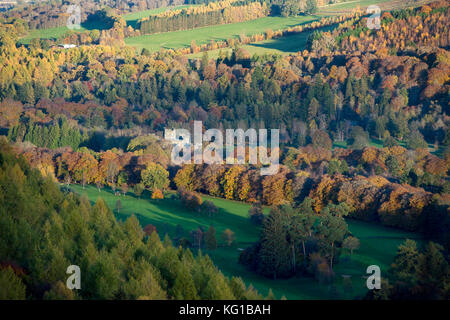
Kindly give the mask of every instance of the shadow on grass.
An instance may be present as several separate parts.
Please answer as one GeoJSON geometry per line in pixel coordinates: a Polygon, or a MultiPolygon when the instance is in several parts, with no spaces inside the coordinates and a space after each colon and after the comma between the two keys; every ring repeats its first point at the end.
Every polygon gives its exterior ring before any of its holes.
{"type": "Polygon", "coordinates": [[[138,21],[138,19],[133,19],[135,20],[130,20],[126,21],[127,25],[127,26],[131,26],[134,29],[136,29],[138,21]]]}
{"type": "Polygon", "coordinates": [[[262,48],[282,51],[283,52],[297,52],[306,49],[307,42],[309,37],[312,33],[316,31],[325,32],[330,31],[337,27],[337,25],[333,25],[331,26],[323,27],[315,30],[311,30],[298,33],[289,34],[285,36],[278,38],[257,43],[250,43],[249,46],[257,47],[262,48]]]}
{"type": "MultiPolygon", "coordinates": [[[[242,216],[236,215],[222,207],[218,207],[217,214],[210,216],[204,213],[189,210],[182,204],[180,200],[175,198],[173,194],[168,195],[165,199],[155,200],[150,198],[151,193],[145,190],[140,198],[136,197],[131,191],[125,195],[116,196],[110,187],[103,187],[94,200],[92,193],[90,202],[94,204],[98,197],[103,198],[118,220],[123,221],[133,214],[137,217],[142,227],[151,224],[156,227],[161,238],[165,236],[166,232],[172,239],[176,234],[177,225],[181,225],[184,231],[182,236],[189,237],[189,232],[201,227],[206,231],[212,225],[215,227],[218,237],[224,229],[229,228],[236,234],[236,242],[240,244],[249,243],[258,239],[259,233],[259,228],[251,224],[250,220],[242,216]],[[114,202],[121,199],[122,204],[122,208],[119,213],[115,209],[114,202]],[[128,206],[130,200],[135,204],[132,206],[128,206]]],[[[83,194],[82,190],[70,188],[74,193],[83,194]]],[[[93,186],[87,188],[93,189],[93,186]]]]}

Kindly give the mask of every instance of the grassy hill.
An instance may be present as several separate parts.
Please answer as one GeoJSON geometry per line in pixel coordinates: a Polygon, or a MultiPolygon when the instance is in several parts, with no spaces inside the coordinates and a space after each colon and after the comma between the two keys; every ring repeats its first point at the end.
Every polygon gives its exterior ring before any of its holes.
{"type": "Polygon", "coordinates": [[[267,17],[239,23],[211,26],[189,30],[178,31],[172,32],[132,37],[125,39],[125,43],[130,46],[135,47],[139,50],[146,48],[152,52],[160,50],[162,48],[166,49],[175,48],[189,47],[193,39],[199,45],[210,41],[225,40],[231,38],[238,37],[243,34],[248,35],[258,34],[263,32],[268,29],[278,30],[311,22],[319,19],[319,16],[298,16],[296,17],[267,17]]]}
{"type": "Polygon", "coordinates": [[[177,224],[183,225],[184,236],[189,238],[189,232],[201,226],[208,228],[211,224],[216,228],[219,245],[218,250],[205,252],[211,257],[216,265],[228,276],[241,276],[247,284],[251,284],[265,295],[271,287],[277,298],[285,296],[289,299],[330,299],[334,298],[349,299],[364,295],[366,290],[364,277],[367,266],[374,264],[379,265],[382,273],[386,272],[394,257],[398,246],[407,238],[414,239],[419,239],[419,235],[377,225],[351,220],[346,221],[352,234],[361,240],[361,248],[351,256],[346,253],[341,255],[340,262],[335,266],[336,277],[335,284],[339,293],[337,297],[329,285],[321,284],[311,278],[299,278],[272,280],[253,273],[238,263],[239,250],[247,247],[259,238],[259,228],[250,223],[247,215],[250,205],[244,203],[205,196],[203,198],[213,201],[219,209],[218,216],[209,218],[187,210],[178,201],[167,198],[162,200],[149,200],[148,194],[144,194],[143,199],[137,199],[131,192],[125,196],[115,196],[110,190],[104,189],[100,192],[94,186],[88,186],[84,189],[78,185],[71,185],[72,190],[80,194],[85,194],[90,200],[95,202],[98,197],[102,197],[111,209],[115,208],[116,201],[120,199],[122,206],[120,214],[114,211],[118,219],[126,219],[130,214],[135,214],[143,226],[152,224],[156,226],[161,237],[166,233],[173,238],[177,224]],[[220,233],[228,227],[235,232],[236,243],[230,247],[226,247],[220,240],[220,233]],[[345,292],[342,286],[342,275],[352,275],[353,291],[345,292]]]}
{"type": "MultiPolygon", "coordinates": [[[[241,46],[240,47],[248,51],[251,55],[258,54],[258,55],[265,54],[270,54],[287,55],[292,54],[304,49],[307,43],[308,38],[310,34],[315,31],[310,30],[279,38],[262,41],[241,46]]],[[[208,51],[208,58],[217,58],[221,51],[231,53],[233,49],[229,48],[220,49],[208,51]]],[[[188,55],[189,58],[199,58],[203,56],[203,51],[198,53],[188,55]]],[[[334,28],[334,25],[329,27],[325,27],[320,30],[325,31],[330,30],[334,28]]]]}

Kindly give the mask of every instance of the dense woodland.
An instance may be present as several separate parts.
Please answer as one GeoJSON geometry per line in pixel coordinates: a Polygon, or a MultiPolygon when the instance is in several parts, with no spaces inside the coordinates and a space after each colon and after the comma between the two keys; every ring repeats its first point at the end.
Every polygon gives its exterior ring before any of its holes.
{"type": "Polygon", "coordinates": [[[103,127],[132,128],[136,126],[148,126],[153,130],[161,130],[166,126],[179,126],[195,119],[203,121],[207,127],[282,127],[283,142],[296,146],[306,144],[312,130],[327,130],[334,142],[349,139],[351,126],[359,125],[372,137],[385,139],[387,134],[401,141],[412,131],[418,131],[428,143],[442,144],[445,138],[446,105],[448,97],[444,94],[446,86],[446,66],[448,37],[445,28],[448,17],[441,9],[425,17],[421,15],[410,16],[393,24],[386,21],[383,27],[388,30],[392,26],[392,32],[372,32],[361,27],[364,22],[342,25],[331,34],[339,41],[328,43],[328,33],[311,41],[311,49],[290,57],[251,57],[242,49],[237,49],[230,55],[211,62],[205,57],[200,61],[189,61],[183,56],[172,57],[169,52],[155,56],[137,55],[127,48],[92,47],[84,46],[68,50],[15,47],[11,32],[3,34],[3,63],[0,73],[0,94],[3,100],[2,113],[10,112],[7,105],[14,100],[26,107],[14,107],[9,117],[15,125],[24,113],[33,121],[51,121],[51,109],[65,109],[69,116],[88,128],[103,127]],[[407,26],[411,25],[407,20],[417,19],[417,29],[426,28],[423,32],[414,32],[418,48],[408,45],[406,38],[410,32],[407,26]],[[379,45],[377,50],[361,53],[357,47],[377,43],[389,45],[396,40],[393,50],[379,45]],[[420,20],[431,20],[421,28],[420,20]],[[26,105],[39,105],[29,110],[26,105]],[[33,63],[22,64],[25,59],[33,63]],[[44,115],[39,119],[39,109],[44,115]]]}
{"type": "MultiPolygon", "coordinates": [[[[357,219],[422,233],[430,242],[426,248],[419,248],[411,241],[400,247],[386,289],[366,298],[428,298],[448,299],[449,278],[448,251],[450,247],[449,182],[450,149],[449,114],[450,66],[449,1],[440,1],[414,9],[406,9],[383,13],[381,31],[366,29],[366,19],[356,12],[345,18],[329,18],[275,35],[288,37],[289,32],[312,31],[306,49],[287,57],[272,55],[252,56],[238,45],[250,40],[226,41],[233,53],[220,53],[218,59],[209,59],[206,52],[201,59],[188,59],[183,53],[198,52],[195,42],[186,51],[137,52],[112,40],[124,40],[126,27],[120,19],[113,21],[111,29],[97,34],[100,45],[91,45],[95,40],[68,50],[35,43],[26,47],[16,43],[28,28],[20,19],[10,19],[0,24],[0,130],[13,145],[12,150],[2,141],[0,161],[0,210],[19,213],[16,217],[1,214],[0,235],[7,245],[0,248],[0,255],[7,258],[2,264],[0,281],[6,281],[20,297],[53,298],[256,298],[261,296],[237,279],[227,279],[213,267],[208,257],[198,255],[195,259],[189,250],[174,248],[168,238],[161,243],[154,231],[145,236],[134,217],[123,223],[115,222],[113,215],[101,199],[94,206],[70,193],[64,196],[53,182],[87,184],[124,191],[131,190],[139,197],[146,188],[154,199],[163,198],[167,189],[178,189],[177,197],[191,210],[214,215],[215,206],[201,200],[199,193],[253,203],[248,220],[262,228],[260,240],[241,253],[240,262],[253,271],[271,278],[314,275],[319,281],[330,282],[341,250],[357,248],[357,241],[348,230],[344,217],[357,219]],[[203,121],[205,128],[281,128],[281,170],[273,176],[260,176],[259,165],[188,165],[176,168],[170,164],[170,144],[161,138],[164,128],[191,128],[194,119],[203,121]],[[92,283],[88,296],[73,297],[60,282],[60,276],[48,261],[63,261],[79,259],[93,276],[100,272],[107,278],[92,283]],[[27,257],[34,243],[46,248],[30,262],[27,257]],[[155,280],[151,285],[137,279],[144,272],[155,280]],[[262,213],[262,205],[273,206],[267,218],[262,213]],[[40,211],[33,216],[28,209],[34,207],[40,211]],[[325,32],[320,27],[331,25],[335,27],[325,32]],[[34,198],[33,202],[11,200],[34,198]],[[76,229],[69,228],[77,220],[76,229]]],[[[202,249],[200,233],[194,233],[191,248],[202,249]]],[[[274,31],[266,30],[265,39],[274,38],[274,31]]]]}

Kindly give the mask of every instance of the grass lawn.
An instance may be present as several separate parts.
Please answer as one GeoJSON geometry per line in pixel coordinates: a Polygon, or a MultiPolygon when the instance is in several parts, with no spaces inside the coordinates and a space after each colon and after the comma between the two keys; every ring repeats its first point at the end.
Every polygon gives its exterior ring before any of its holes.
{"type": "MultiPolygon", "coordinates": [[[[268,54],[289,55],[305,49],[305,48],[309,35],[315,31],[305,31],[300,33],[296,33],[292,35],[286,36],[276,39],[267,40],[246,45],[240,47],[247,50],[252,56],[255,54],[260,55],[264,54],[268,54]]],[[[220,52],[227,52],[231,55],[232,49],[230,48],[226,48],[224,49],[220,49],[208,51],[208,57],[215,59],[219,57],[220,52]]],[[[204,52],[197,53],[188,55],[189,58],[201,58],[204,52]]],[[[319,29],[322,31],[328,31],[334,28],[336,26],[330,26],[319,29]]]]}
{"type": "MultiPolygon", "coordinates": [[[[440,146],[437,150],[433,144],[428,144],[428,151],[433,154],[439,156],[442,154],[443,150],[443,146],[440,146]]],[[[383,140],[371,138],[369,144],[371,147],[382,148],[383,148],[383,140]]],[[[333,149],[337,147],[340,148],[345,148],[345,150],[348,146],[346,141],[339,141],[333,143],[333,149]]],[[[403,147],[406,148],[406,142],[397,140],[398,145],[403,147]]]]}
{"type": "Polygon", "coordinates": [[[249,21],[231,24],[219,25],[204,27],[195,29],[148,35],[126,38],[125,43],[130,46],[134,47],[139,50],[146,48],[152,52],[160,50],[162,48],[166,49],[175,48],[189,47],[193,39],[199,45],[213,40],[215,41],[238,37],[242,34],[250,35],[262,33],[269,29],[275,30],[286,29],[286,28],[311,22],[320,18],[317,16],[299,16],[297,17],[265,17],[249,21]]]}
{"type": "Polygon", "coordinates": [[[100,193],[95,186],[86,186],[84,190],[80,185],[71,185],[72,190],[80,194],[86,194],[91,201],[95,202],[101,196],[112,210],[119,198],[122,204],[120,214],[114,211],[118,220],[123,220],[132,214],[136,215],[142,225],[151,224],[155,225],[160,235],[167,233],[173,238],[175,234],[175,229],[178,224],[182,225],[186,237],[190,237],[188,232],[201,226],[207,228],[212,224],[216,229],[220,248],[214,251],[205,251],[226,276],[241,276],[247,285],[251,284],[260,292],[265,295],[272,289],[277,298],[285,296],[289,299],[330,299],[334,298],[349,299],[364,295],[366,291],[364,277],[367,266],[374,264],[379,265],[383,276],[394,257],[398,246],[407,238],[420,240],[419,235],[377,225],[351,220],[347,221],[349,228],[353,235],[360,239],[361,245],[360,249],[351,255],[343,253],[335,267],[336,277],[335,283],[338,293],[334,293],[330,285],[321,284],[309,277],[273,280],[254,274],[238,263],[239,249],[245,248],[258,239],[260,230],[249,222],[247,215],[250,205],[245,203],[204,196],[203,199],[211,200],[220,209],[216,217],[205,217],[195,213],[187,211],[179,202],[168,198],[161,200],[149,200],[148,194],[144,194],[142,199],[137,199],[131,192],[124,196],[115,196],[110,190],[102,189],[100,193]],[[220,234],[226,227],[235,232],[236,243],[230,247],[225,247],[220,238],[220,234]],[[351,275],[353,291],[345,291],[342,285],[342,275],[351,275]]]}

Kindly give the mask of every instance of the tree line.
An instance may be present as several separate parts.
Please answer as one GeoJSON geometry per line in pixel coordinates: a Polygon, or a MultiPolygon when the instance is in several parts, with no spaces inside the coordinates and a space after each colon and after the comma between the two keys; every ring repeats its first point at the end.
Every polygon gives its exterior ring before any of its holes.
{"type": "Polygon", "coordinates": [[[247,4],[242,4],[236,0],[224,0],[226,1],[212,2],[207,5],[191,7],[177,11],[170,11],[144,18],[139,21],[138,24],[141,34],[151,34],[156,33],[192,29],[207,26],[221,24],[226,24],[240,22],[256,19],[268,15],[267,7],[259,2],[251,2],[247,4]]]}

